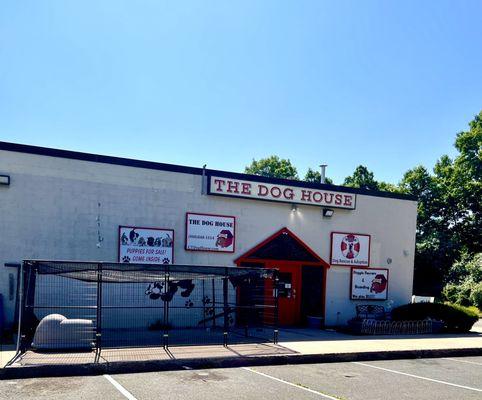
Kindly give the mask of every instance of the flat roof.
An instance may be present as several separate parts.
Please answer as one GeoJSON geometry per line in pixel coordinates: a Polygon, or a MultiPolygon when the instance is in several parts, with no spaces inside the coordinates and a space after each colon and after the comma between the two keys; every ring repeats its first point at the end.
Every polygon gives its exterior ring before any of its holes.
{"type": "MultiPolygon", "coordinates": [[[[185,166],[141,160],[88,153],[43,147],[14,143],[0,141],[0,150],[30,154],[52,157],[84,161],[148,169],[198,175],[203,175],[203,168],[185,166]]],[[[417,197],[412,195],[382,191],[348,187],[344,186],[308,182],[296,180],[276,178],[272,178],[254,175],[210,169],[206,168],[205,173],[208,175],[267,183],[287,185],[308,188],[343,192],[371,196],[413,201],[417,201],[417,197]]]]}

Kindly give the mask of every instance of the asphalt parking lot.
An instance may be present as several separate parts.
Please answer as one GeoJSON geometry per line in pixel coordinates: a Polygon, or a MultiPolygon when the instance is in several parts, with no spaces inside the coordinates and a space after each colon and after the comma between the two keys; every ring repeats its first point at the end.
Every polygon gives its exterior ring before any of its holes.
{"type": "Polygon", "coordinates": [[[62,378],[44,378],[0,381],[0,399],[102,399],[139,400],[159,398],[165,399],[220,399],[224,398],[276,400],[281,399],[384,399],[482,399],[482,357],[424,359],[314,364],[223,369],[195,370],[62,378]]]}

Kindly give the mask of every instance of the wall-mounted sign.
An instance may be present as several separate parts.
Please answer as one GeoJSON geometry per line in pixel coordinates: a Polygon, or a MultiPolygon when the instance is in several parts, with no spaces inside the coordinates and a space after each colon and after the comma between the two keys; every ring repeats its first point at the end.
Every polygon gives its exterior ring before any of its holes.
{"type": "Polygon", "coordinates": [[[386,300],[388,295],[388,269],[380,268],[359,268],[353,267],[351,270],[351,300],[386,300]]]}
{"type": "Polygon", "coordinates": [[[206,214],[186,213],[186,250],[203,251],[224,252],[233,253],[235,250],[235,217],[231,216],[226,216],[206,214]]]}
{"type": "Polygon", "coordinates": [[[160,264],[173,264],[174,230],[168,229],[148,228],[129,226],[119,226],[119,244],[118,261],[125,263],[160,264]]]}
{"type": "Polygon", "coordinates": [[[331,265],[346,266],[369,266],[370,262],[370,235],[363,234],[336,232],[331,232],[331,252],[330,261],[331,265]]]}
{"type": "Polygon", "coordinates": [[[208,193],[212,195],[218,195],[270,201],[311,205],[338,208],[351,209],[355,209],[356,205],[356,195],[352,193],[348,193],[317,189],[258,182],[214,176],[210,176],[208,183],[208,193]]]}

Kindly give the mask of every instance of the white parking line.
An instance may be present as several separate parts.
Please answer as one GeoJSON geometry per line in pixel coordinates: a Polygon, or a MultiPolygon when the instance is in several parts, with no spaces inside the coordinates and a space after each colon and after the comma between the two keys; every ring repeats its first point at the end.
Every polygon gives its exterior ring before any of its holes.
{"type": "Polygon", "coordinates": [[[380,367],[360,362],[351,362],[354,364],[360,365],[389,372],[397,374],[411,377],[432,382],[443,384],[456,387],[474,391],[478,392],[482,392],[482,389],[475,388],[462,385],[455,384],[450,382],[443,381],[425,377],[420,376],[406,373],[399,371],[394,370],[380,367]]]}
{"type": "Polygon", "coordinates": [[[472,362],[473,361],[462,360],[450,358],[443,358],[441,359],[452,361],[458,362],[471,364],[475,365],[479,365],[482,366],[482,363],[472,362]]]}
{"type": "Polygon", "coordinates": [[[265,377],[285,384],[311,393],[327,399],[334,400],[339,400],[339,399],[322,393],[293,383],[275,377],[255,370],[247,367],[242,367],[243,369],[251,372],[265,377]]]}
{"type": "Polygon", "coordinates": [[[119,383],[115,380],[109,375],[103,375],[116,389],[128,399],[131,400],[137,400],[132,394],[119,383]]]}

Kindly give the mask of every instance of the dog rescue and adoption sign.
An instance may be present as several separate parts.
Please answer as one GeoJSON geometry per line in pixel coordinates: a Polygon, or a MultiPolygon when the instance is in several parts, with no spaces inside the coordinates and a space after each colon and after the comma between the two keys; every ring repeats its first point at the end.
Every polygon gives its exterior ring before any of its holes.
{"type": "Polygon", "coordinates": [[[199,251],[207,251],[233,253],[235,250],[235,217],[218,215],[206,214],[186,213],[186,250],[199,251]]]}
{"type": "Polygon", "coordinates": [[[119,226],[119,249],[118,256],[119,262],[128,263],[157,264],[173,264],[173,252],[174,230],[170,229],[147,228],[130,226],[119,226]]]}
{"type": "Polygon", "coordinates": [[[357,268],[353,267],[351,270],[351,300],[387,300],[388,294],[388,269],[382,268],[357,268]]]}
{"type": "Polygon", "coordinates": [[[336,232],[331,232],[331,252],[330,261],[331,265],[346,266],[364,266],[368,267],[370,264],[370,235],[363,234],[336,232]]]}
{"type": "Polygon", "coordinates": [[[208,183],[208,194],[215,195],[281,202],[349,209],[355,209],[356,205],[356,195],[352,193],[348,193],[333,191],[276,184],[266,183],[214,176],[210,176],[208,183]]]}

